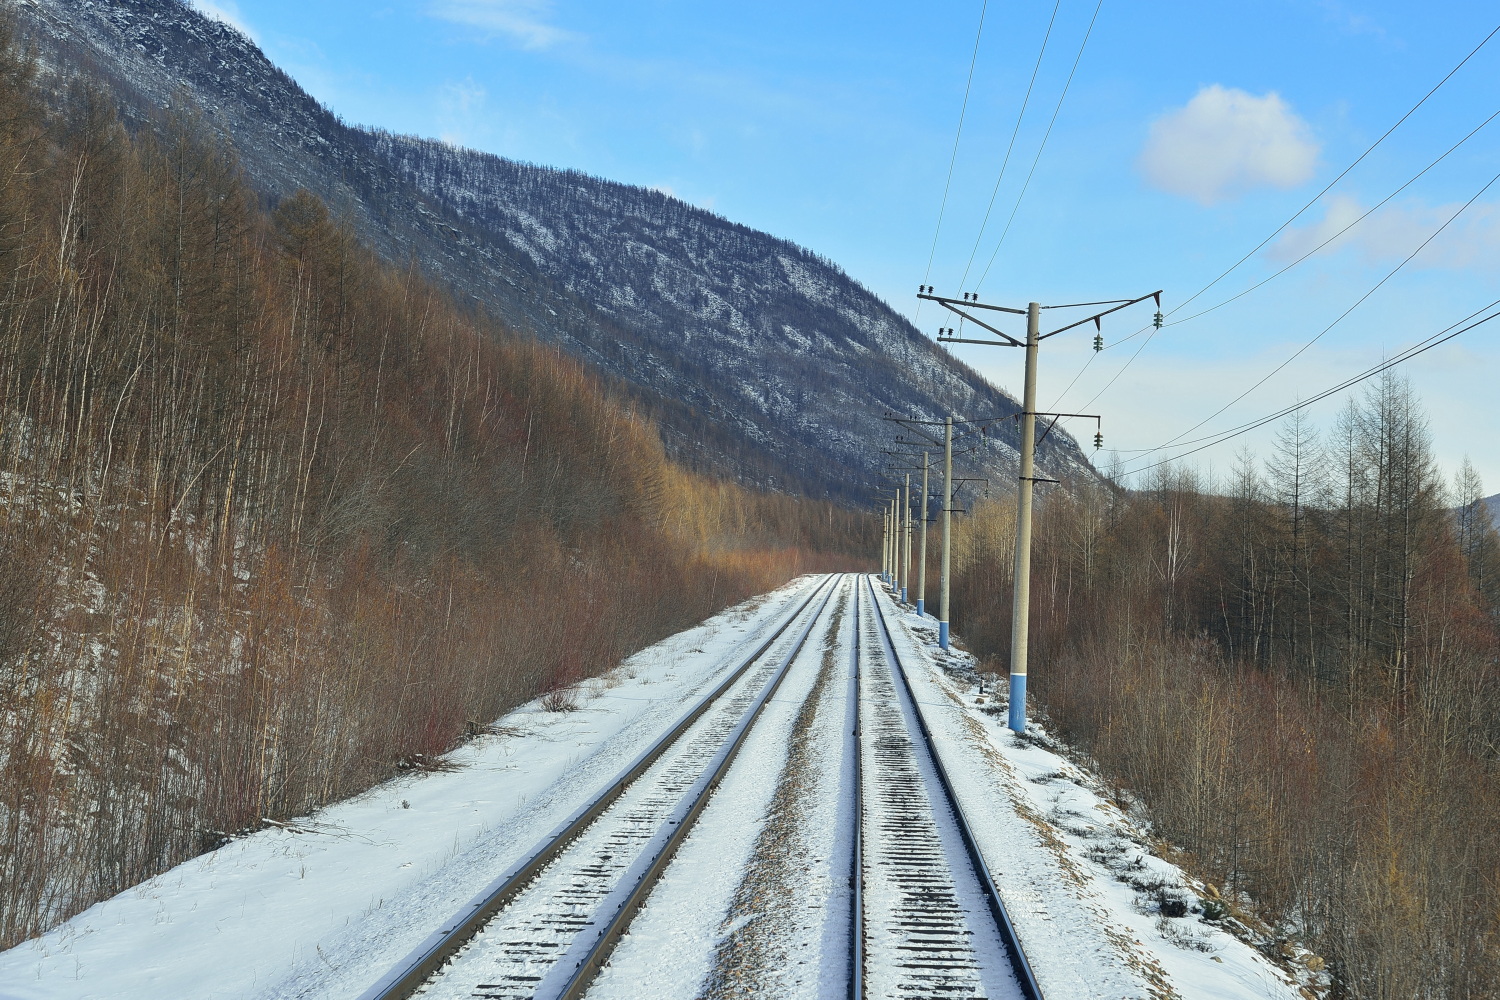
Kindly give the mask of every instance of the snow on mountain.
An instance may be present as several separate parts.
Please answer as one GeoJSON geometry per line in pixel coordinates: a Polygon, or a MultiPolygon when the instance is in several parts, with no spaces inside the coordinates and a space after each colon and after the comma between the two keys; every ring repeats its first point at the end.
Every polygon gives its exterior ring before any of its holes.
{"type": "MultiPolygon", "coordinates": [[[[202,108],[203,120],[232,141],[252,182],[271,202],[305,186],[352,220],[362,236],[392,261],[418,260],[431,275],[524,332],[561,344],[622,384],[658,421],[670,451],[691,464],[727,470],[750,482],[815,493],[862,497],[883,462],[873,443],[891,438],[884,413],[938,420],[946,413],[976,416],[1018,411],[1017,402],[918,333],[904,318],[832,263],[802,248],[654,191],[458,148],[440,142],[351,127],[316,102],[235,29],[175,0],[12,0],[23,33],[59,77],[81,72],[105,84],[137,128],[186,99],[202,108]]],[[[967,468],[992,476],[1014,471],[1017,427],[1009,421],[979,445],[967,468]]],[[[1042,476],[1092,474],[1075,442],[1059,430],[1046,437],[1039,459],[1042,476]]]]}

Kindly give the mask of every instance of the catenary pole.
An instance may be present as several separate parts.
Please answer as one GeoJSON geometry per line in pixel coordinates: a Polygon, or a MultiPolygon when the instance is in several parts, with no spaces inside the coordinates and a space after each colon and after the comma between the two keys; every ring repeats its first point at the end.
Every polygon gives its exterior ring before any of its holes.
{"type": "Polygon", "coordinates": [[[949,609],[952,483],[952,443],[953,421],[951,415],[944,420],[944,497],[942,507],[942,548],[941,563],[939,641],[942,649],[947,650],[949,645],[949,609]]]}
{"type": "Polygon", "coordinates": [[[925,614],[926,575],[927,559],[927,524],[929,507],[929,452],[923,451],[922,486],[920,495],[919,522],[920,537],[917,582],[916,612],[920,616],[925,614]]]}
{"type": "Polygon", "coordinates": [[[900,585],[895,592],[895,600],[901,604],[906,603],[906,577],[912,567],[906,561],[907,552],[906,545],[906,518],[912,506],[912,474],[906,473],[906,483],[901,489],[901,504],[895,515],[895,557],[901,565],[900,585]]]}
{"type": "Polygon", "coordinates": [[[888,565],[889,543],[889,518],[887,505],[882,505],[881,515],[882,523],[881,558],[880,579],[885,580],[888,565]]]}
{"type": "MultiPolygon", "coordinates": [[[[1014,601],[1011,659],[1009,727],[1017,732],[1025,732],[1032,504],[1033,497],[1036,416],[1052,416],[1052,426],[1062,417],[1086,417],[1098,420],[1098,415],[1053,413],[1039,414],[1036,408],[1037,355],[1041,340],[1093,323],[1098,330],[1104,317],[1149,299],[1156,300],[1157,310],[1153,323],[1161,329],[1160,290],[1136,298],[1073,303],[1046,307],[1032,301],[1025,310],[1004,306],[980,303],[977,293],[965,292],[960,300],[932,294],[931,286],[922,286],[917,298],[933,301],[974,325],[974,329],[995,335],[995,340],[953,335],[953,330],[939,331],[939,343],[962,343],[1025,348],[1025,385],[1020,437],[1021,464],[1018,487],[1017,527],[1013,584],[1014,601]],[[1108,307],[1045,333],[1040,333],[1040,311],[1044,308],[1077,308],[1099,306],[1108,307]],[[994,320],[982,320],[975,314],[978,310],[1027,316],[1027,335],[1023,342],[994,325],[994,320]]],[[[1101,350],[1102,338],[1095,337],[1095,350],[1101,350]]],[[[1102,435],[1095,434],[1095,448],[1102,444],[1102,435]]]]}
{"type": "Polygon", "coordinates": [[[910,573],[910,548],[909,544],[911,475],[906,473],[901,497],[900,526],[898,532],[898,544],[900,548],[901,570],[899,600],[901,604],[907,601],[910,573]]]}
{"type": "Polygon", "coordinates": [[[894,578],[895,568],[891,563],[891,553],[896,551],[891,547],[891,541],[895,536],[895,532],[891,525],[891,511],[895,511],[895,502],[888,499],[885,503],[885,585],[889,586],[894,578]]]}
{"type": "Polygon", "coordinates": [[[1018,733],[1025,731],[1031,547],[1035,438],[1037,362],[1040,330],[1040,303],[1030,302],[1027,308],[1027,329],[1025,347],[1025,376],[1020,438],[1020,463],[1013,585],[1013,613],[1010,680],[1009,728],[1018,733]]]}

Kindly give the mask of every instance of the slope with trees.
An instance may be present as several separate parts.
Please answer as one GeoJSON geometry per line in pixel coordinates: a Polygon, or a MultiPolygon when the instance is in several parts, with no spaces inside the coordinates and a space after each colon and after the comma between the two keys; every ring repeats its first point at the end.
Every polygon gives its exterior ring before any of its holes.
{"type": "Polygon", "coordinates": [[[577,362],[460,304],[416,270],[389,267],[311,193],[294,192],[266,213],[229,152],[194,118],[170,114],[132,138],[103,93],[78,84],[63,96],[37,90],[31,63],[0,46],[0,237],[0,948],[251,827],[300,815],[408,767],[420,767],[513,705],[578,680],[744,596],[872,547],[863,518],[827,504],[748,492],[672,465],[652,427],[577,362]]]}
{"type": "MultiPolygon", "coordinates": [[[[655,192],[574,172],[528,165],[431,141],[350,127],[302,91],[244,36],[177,0],[102,0],[84,5],[58,0],[30,0],[17,8],[26,37],[44,52],[59,81],[81,71],[112,93],[136,127],[148,127],[156,108],[193,106],[234,146],[256,191],[271,204],[305,187],[323,199],[387,260],[401,267],[415,259],[425,273],[522,331],[557,345],[628,385],[637,404],[653,416],[670,454],[698,468],[728,470],[742,481],[803,493],[863,498],[883,461],[865,442],[884,437],[881,416],[888,411],[914,417],[975,416],[1018,411],[1017,403],[923,336],[901,316],[831,263],[797,246],[655,192]]],[[[1039,459],[1045,475],[1091,475],[1074,440],[1060,430],[1048,436],[1039,459]]],[[[1016,467],[1016,427],[1008,423],[981,443],[973,461],[989,475],[1016,467]]]]}

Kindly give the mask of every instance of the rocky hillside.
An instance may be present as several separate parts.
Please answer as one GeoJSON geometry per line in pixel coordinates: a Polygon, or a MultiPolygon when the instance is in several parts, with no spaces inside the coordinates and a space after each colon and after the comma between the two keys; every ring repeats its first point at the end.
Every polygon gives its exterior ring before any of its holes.
{"type": "MultiPolygon", "coordinates": [[[[891,308],[832,263],[805,249],[651,190],[510,160],[437,142],[349,126],[317,103],[243,35],[175,0],[9,0],[18,31],[35,47],[60,96],[68,80],[81,75],[102,83],[137,127],[148,127],[168,108],[197,116],[232,142],[254,186],[272,203],[304,187],[353,220],[362,237],[392,262],[413,260],[464,298],[525,332],[562,346],[613,378],[657,419],[671,453],[692,465],[727,471],[745,481],[808,493],[860,498],[875,479],[882,460],[873,443],[889,437],[883,413],[935,418],[949,412],[970,416],[1012,412],[1018,404],[920,334],[891,308]]],[[[1039,458],[1044,475],[1087,474],[1089,466],[1072,438],[1054,431],[1039,458]]],[[[970,459],[986,475],[1015,469],[1015,426],[1009,422],[970,459]]]]}

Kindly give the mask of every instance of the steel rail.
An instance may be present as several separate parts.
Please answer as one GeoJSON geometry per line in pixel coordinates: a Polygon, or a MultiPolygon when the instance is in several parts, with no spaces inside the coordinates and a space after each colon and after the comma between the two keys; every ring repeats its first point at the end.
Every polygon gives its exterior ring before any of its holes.
{"type": "MultiPolygon", "coordinates": [[[[840,574],[816,611],[801,631],[771,680],[741,721],[718,761],[689,794],[690,803],[677,819],[668,821],[664,829],[670,828],[670,832],[623,898],[607,924],[579,960],[574,972],[561,974],[569,977],[562,990],[554,994],[548,988],[554,976],[546,975],[537,992],[538,997],[577,1000],[583,996],[670,863],[719,784],[732,765],[751,729],[789,672],[791,664],[801,652],[808,636],[822,616],[843,578],[840,574]]],[[[566,969],[566,963],[577,950],[576,946],[561,957],[552,970],[566,969]]]]}
{"type": "Polygon", "coordinates": [[[860,703],[861,672],[860,667],[862,589],[855,583],[852,620],[850,706],[854,717],[853,736],[853,779],[854,785],[853,830],[851,854],[851,917],[850,1000],[863,1000],[865,991],[865,959],[866,953],[863,888],[864,884],[863,833],[864,813],[862,751],[862,733],[860,703]]]}
{"type": "Polygon", "coordinates": [[[1012,966],[1012,971],[1026,1000],[1043,1000],[1040,988],[973,831],[964,813],[954,786],[941,759],[904,665],[894,646],[885,614],[872,581],[866,577],[885,654],[909,700],[923,740],[946,800],[951,810],[974,872],[978,879],[1012,966]]]}
{"type": "Polygon", "coordinates": [[[728,677],[679,720],[676,725],[626,767],[605,789],[547,834],[524,860],[511,866],[361,995],[357,1000],[407,1000],[485,925],[598,818],[752,667],[795,622],[826,587],[824,603],[809,621],[804,637],[837,587],[838,576],[819,583],[771,633],[731,669],[728,677]]]}

